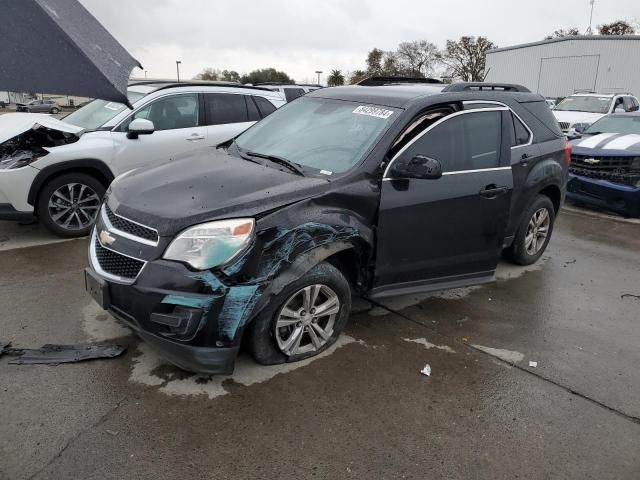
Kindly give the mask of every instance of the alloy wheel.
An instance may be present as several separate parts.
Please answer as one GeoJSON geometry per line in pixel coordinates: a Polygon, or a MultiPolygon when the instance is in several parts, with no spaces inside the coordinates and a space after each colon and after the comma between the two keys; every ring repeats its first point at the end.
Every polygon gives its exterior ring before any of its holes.
{"type": "Polygon", "coordinates": [[[80,230],[92,225],[96,218],[100,207],[101,200],[96,192],[89,186],[79,183],[70,183],[61,186],[55,190],[49,199],[48,206],[49,215],[54,223],[67,230],[80,230]]]}
{"type": "Polygon", "coordinates": [[[301,288],[287,300],[277,315],[275,326],[275,336],[279,348],[284,354],[289,356],[319,351],[329,341],[333,334],[335,322],[341,306],[339,298],[333,290],[326,285],[316,284],[301,288]]]}
{"type": "Polygon", "coordinates": [[[535,211],[530,220],[527,227],[527,231],[525,237],[525,249],[528,255],[536,255],[543,247],[549,233],[550,223],[550,218],[549,211],[544,207],[535,211]]]}

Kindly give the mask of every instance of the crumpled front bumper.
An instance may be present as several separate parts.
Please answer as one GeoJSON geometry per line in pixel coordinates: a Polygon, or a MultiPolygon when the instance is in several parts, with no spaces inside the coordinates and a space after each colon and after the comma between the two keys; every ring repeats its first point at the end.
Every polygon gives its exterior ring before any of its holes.
{"type": "Polygon", "coordinates": [[[92,236],[89,257],[90,267],[86,269],[85,278],[87,290],[99,304],[116,318],[130,327],[147,343],[160,353],[163,358],[185,370],[209,374],[228,374],[232,373],[245,326],[251,317],[260,295],[261,285],[227,285],[212,272],[194,272],[181,263],[159,259],[147,260],[134,281],[124,282],[106,275],[95,253],[96,248],[102,244],[94,232],[92,236]]]}
{"type": "Polygon", "coordinates": [[[567,188],[567,198],[576,201],[615,212],[625,216],[636,217],[640,217],[640,187],[635,187],[617,183],[602,179],[590,178],[569,173],[567,188]]]}

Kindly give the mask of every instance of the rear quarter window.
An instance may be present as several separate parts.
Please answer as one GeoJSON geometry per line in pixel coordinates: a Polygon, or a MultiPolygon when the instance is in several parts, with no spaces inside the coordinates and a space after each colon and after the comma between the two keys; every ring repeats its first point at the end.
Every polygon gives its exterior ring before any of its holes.
{"type": "Polygon", "coordinates": [[[547,103],[543,100],[539,101],[519,103],[523,108],[534,117],[547,129],[555,136],[559,137],[563,136],[562,132],[555,117],[551,111],[547,103]]]}
{"type": "Polygon", "coordinates": [[[276,108],[271,102],[264,98],[259,96],[253,96],[259,109],[260,113],[263,118],[267,116],[276,110],[276,108]]]}

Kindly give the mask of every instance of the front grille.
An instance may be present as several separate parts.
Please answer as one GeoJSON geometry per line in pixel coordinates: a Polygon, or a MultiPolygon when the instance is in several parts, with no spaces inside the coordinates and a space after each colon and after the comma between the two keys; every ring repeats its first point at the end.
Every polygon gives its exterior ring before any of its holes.
{"type": "MultiPolygon", "coordinates": [[[[640,157],[605,156],[578,155],[574,154],[571,157],[572,167],[574,167],[588,170],[601,171],[619,174],[626,174],[632,172],[632,165],[634,164],[640,164],[640,157]]],[[[637,170],[640,174],[640,167],[635,168],[635,165],[633,170],[637,170]]]]}
{"type": "Polygon", "coordinates": [[[570,127],[570,123],[568,122],[559,122],[559,123],[561,130],[565,131],[569,129],[570,127]]]}
{"type": "Polygon", "coordinates": [[[128,220],[113,213],[106,203],[104,207],[107,218],[113,227],[121,231],[140,238],[158,243],[158,233],[152,229],[138,224],[128,220]]]}
{"type": "Polygon", "coordinates": [[[94,240],[95,256],[100,268],[105,272],[112,275],[133,280],[137,277],[145,263],[145,262],[125,256],[105,248],[101,245],[97,237],[94,240]]]}

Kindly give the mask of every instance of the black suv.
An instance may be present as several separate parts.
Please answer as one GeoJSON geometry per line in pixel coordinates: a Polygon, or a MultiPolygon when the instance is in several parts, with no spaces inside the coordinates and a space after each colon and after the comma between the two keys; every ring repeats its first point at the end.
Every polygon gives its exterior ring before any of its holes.
{"type": "Polygon", "coordinates": [[[319,90],[291,102],[226,144],[146,170],[133,171],[116,179],[109,190],[91,238],[86,286],[96,301],[129,326],[173,363],[187,370],[210,373],[231,373],[242,338],[257,361],[266,365],[297,360],[320,353],[334,343],[348,320],[353,292],[376,298],[491,282],[501,253],[517,264],[531,264],[541,256],[550,239],[556,215],[564,199],[570,150],[543,97],[517,86],[484,84],[424,85],[342,86],[319,90]]]}

